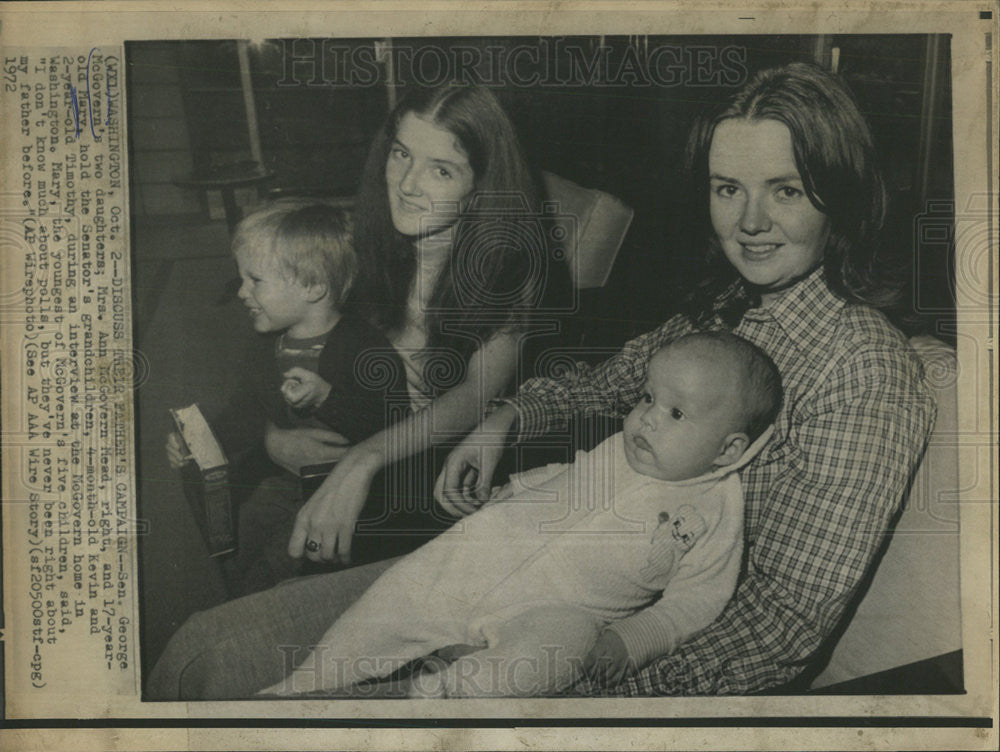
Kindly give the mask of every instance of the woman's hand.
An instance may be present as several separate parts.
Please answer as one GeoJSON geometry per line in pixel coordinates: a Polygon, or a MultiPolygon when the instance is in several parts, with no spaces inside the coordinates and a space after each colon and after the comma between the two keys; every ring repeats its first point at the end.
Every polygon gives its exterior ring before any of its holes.
{"type": "Polygon", "coordinates": [[[325,380],[317,373],[301,367],[293,367],[282,374],[284,380],[281,389],[282,395],[289,406],[297,410],[314,410],[326,400],[331,390],[331,384],[325,380]]]}
{"type": "Polygon", "coordinates": [[[354,527],[368,494],[372,479],[383,465],[378,457],[356,449],[345,456],[298,513],[288,547],[288,554],[296,559],[305,556],[313,561],[339,561],[344,564],[349,563],[354,527]]]}
{"type": "Polygon", "coordinates": [[[272,461],[294,474],[298,474],[301,468],[306,466],[338,461],[346,454],[350,447],[348,439],[330,430],[319,428],[304,428],[282,429],[269,422],[265,431],[265,445],[268,455],[272,461]]]}
{"type": "Polygon", "coordinates": [[[464,516],[472,513],[489,499],[493,476],[504,450],[507,436],[518,415],[512,406],[504,405],[490,416],[476,429],[469,434],[449,455],[435,486],[435,498],[446,511],[455,516],[464,516]]]}

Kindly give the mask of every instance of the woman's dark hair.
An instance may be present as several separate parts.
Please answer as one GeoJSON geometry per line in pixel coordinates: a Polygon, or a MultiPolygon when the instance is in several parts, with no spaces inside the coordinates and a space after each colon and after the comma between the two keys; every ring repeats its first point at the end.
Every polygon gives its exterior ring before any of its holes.
{"type": "Polygon", "coordinates": [[[889,281],[888,270],[878,268],[879,238],[886,212],[887,195],[871,132],[851,91],[839,77],[809,63],[794,63],[759,72],[731,98],[694,125],[685,153],[685,171],[698,216],[707,232],[699,241],[708,247],[701,284],[690,301],[694,310],[705,310],[710,298],[737,277],[736,272],[724,258],[708,215],[709,176],[708,157],[716,127],[727,119],[773,120],[784,124],[790,131],[795,161],[810,202],[829,218],[830,232],[824,254],[824,269],[827,283],[834,292],[846,300],[884,308],[892,305],[898,294],[898,282],[889,281]]]}
{"type": "Polygon", "coordinates": [[[548,257],[538,222],[538,192],[511,121],[492,92],[472,85],[413,89],[393,110],[372,144],[364,169],[355,209],[355,243],[359,258],[359,275],[350,305],[386,332],[403,325],[417,263],[414,238],[398,233],[391,220],[385,174],[386,161],[401,121],[409,112],[453,134],[474,172],[474,192],[458,220],[451,262],[443,269],[430,296],[427,313],[428,351],[444,347],[466,359],[481,343],[502,329],[517,327],[545,283],[545,272],[537,264],[548,257]],[[528,233],[528,239],[518,235],[518,229],[528,233]]]}

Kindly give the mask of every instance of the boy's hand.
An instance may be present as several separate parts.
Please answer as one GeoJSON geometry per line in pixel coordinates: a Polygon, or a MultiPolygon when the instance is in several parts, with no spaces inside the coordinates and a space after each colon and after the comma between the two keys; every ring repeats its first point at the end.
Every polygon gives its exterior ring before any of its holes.
{"type": "Polygon", "coordinates": [[[297,410],[313,410],[325,401],[331,390],[331,385],[316,373],[301,367],[293,367],[282,374],[284,381],[281,387],[281,392],[288,405],[297,410]]]}
{"type": "Polygon", "coordinates": [[[584,659],[583,666],[584,672],[591,681],[600,686],[613,686],[618,684],[633,668],[625,646],[619,635],[611,630],[605,629],[599,636],[594,646],[584,659]]]}
{"type": "Polygon", "coordinates": [[[179,469],[192,459],[179,433],[175,432],[170,432],[167,437],[166,444],[166,452],[168,461],[173,469],[179,469]]]}

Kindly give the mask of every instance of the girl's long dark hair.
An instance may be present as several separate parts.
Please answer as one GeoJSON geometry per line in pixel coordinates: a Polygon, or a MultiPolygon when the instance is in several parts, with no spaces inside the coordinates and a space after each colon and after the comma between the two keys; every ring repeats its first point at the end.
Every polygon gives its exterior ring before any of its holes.
{"type": "Polygon", "coordinates": [[[895,279],[880,258],[880,236],[886,212],[887,195],[871,132],[848,86],[837,76],[809,63],[794,63],[759,72],[738,92],[709,115],[699,120],[691,131],[685,155],[685,172],[694,205],[696,225],[705,229],[705,234],[697,240],[704,252],[700,281],[688,301],[688,314],[703,320],[711,311],[714,299],[739,276],[724,256],[711,226],[708,207],[709,186],[708,155],[716,127],[726,119],[774,120],[785,125],[791,133],[795,161],[809,199],[830,221],[830,232],[823,260],[827,285],[844,300],[886,309],[898,299],[901,280],[895,279]]]}
{"type": "Polygon", "coordinates": [[[385,173],[386,162],[402,118],[410,112],[453,134],[475,175],[474,192],[455,225],[451,261],[440,274],[431,294],[425,317],[429,352],[443,348],[465,359],[496,332],[519,326],[528,310],[536,304],[545,282],[548,255],[538,218],[539,194],[512,124],[492,92],[471,85],[413,89],[392,112],[372,144],[365,164],[355,210],[355,242],[359,260],[359,276],[349,305],[385,332],[403,326],[417,265],[414,239],[397,232],[391,219],[385,173]]]}

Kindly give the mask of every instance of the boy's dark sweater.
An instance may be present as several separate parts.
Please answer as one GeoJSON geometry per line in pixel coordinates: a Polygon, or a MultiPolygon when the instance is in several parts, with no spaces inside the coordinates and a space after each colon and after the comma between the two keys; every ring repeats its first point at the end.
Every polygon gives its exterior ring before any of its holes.
{"type": "MultiPolygon", "coordinates": [[[[311,416],[354,444],[391,425],[409,412],[409,400],[403,363],[398,353],[378,329],[359,318],[343,316],[329,333],[318,362],[318,374],[331,385],[330,393],[324,402],[311,412],[311,416]]],[[[304,425],[303,417],[287,405],[280,391],[283,378],[278,369],[275,357],[279,334],[256,335],[247,350],[240,385],[221,412],[210,422],[232,465],[257,465],[263,455],[264,424],[269,420],[280,428],[294,428],[304,425]]]]}

